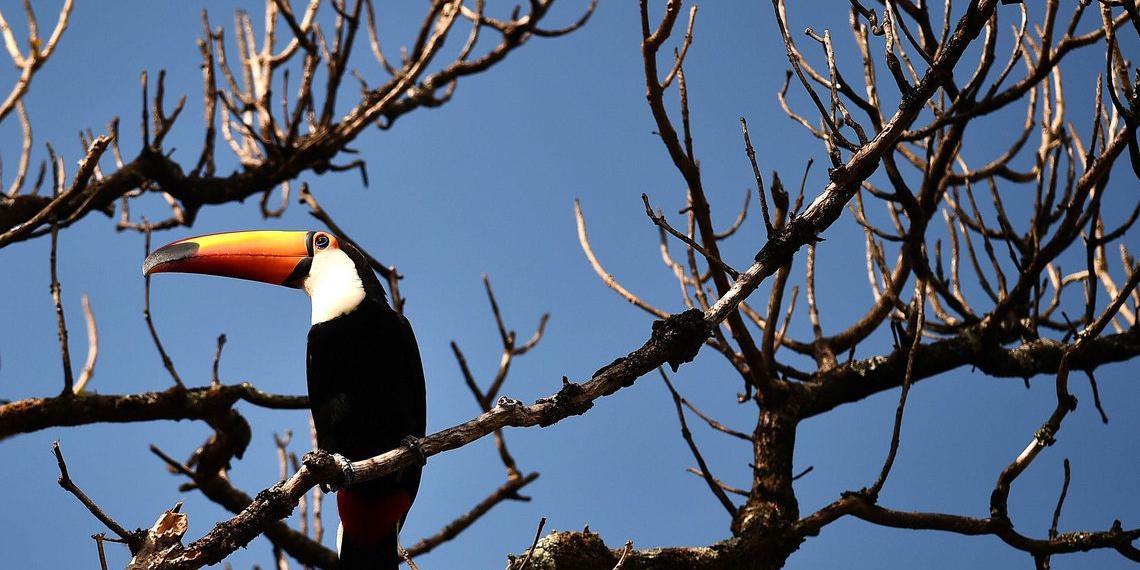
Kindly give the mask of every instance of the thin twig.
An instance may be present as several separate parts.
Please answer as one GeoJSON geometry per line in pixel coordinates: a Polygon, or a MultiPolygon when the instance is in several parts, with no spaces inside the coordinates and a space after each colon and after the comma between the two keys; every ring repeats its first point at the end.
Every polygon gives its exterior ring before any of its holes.
{"type": "Polygon", "coordinates": [[[574,210],[577,223],[579,242],[584,253],[595,272],[606,286],[614,290],[620,296],[636,306],[660,318],[665,318],[668,314],[643,300],[626,289],[608,272],[602,266],[596,256],[590,243],[581,207],[579,201],[575,198],[574,205],[574,210]]]}
{"type": "Polygon", "coordinates": [[[1103,407],[1100,397],[1098,385],[1093,371],[1089,370],[1085,370],[1086,377],[1088,378],[1093,397],[1094,406],[1098,412],[1103,424],[1109,423],[1109,419],[1103,407]]]}
{"type": "Polygon", "coordinates": [[[94,368],[98,357],[99,349],[99,337],[94,315],[92,310],[88,296],[84,294],[81,299],[86,323],[88,342],[88,352],[84,367],[75,383],[72,393],[81,394],[93,376],[94,372],[94,368]]]}
{"type": "Polygon", "coordinates": [[[61,286],[57,276],[57,258],[58,224],[53,220],[51,228],[50,271],[50,289],[55,308],[58,327],[58,338],[60,345],[64,386],[61,394],[66,395],[73,394],[73,374],[69,350],[68,334],[61,298],[61,286]]]}
{"type": "Polygon", "coordinates": [[[873,500],[877,498],[893,465],[899,447],[903,415],[908,394],[912,380],[916,354],[921,343],[925,321],[926,288],[922,279],[916,279],[915,292],[915,326],[908,356],[898,405],[896,410],[892,432],[892,437],[887,457],[877,479],[871,487],[865,490],[865,494],[873,500]]]}
{"type": "MultiPolygon", "coordinates": [[[[732,486],[719,479],[713,477],[713,479],[718,486],[729,493],[745,497],[749,497],[751,493],[747,490],[732,486]]],[[[702,478],[703,479],[711,476],[694,467],[687,467],[686,472],[702,478]]]]}
{"type": "Polygon", "coordinates": [[[529,500],[529,498],[518,495],[520,491],[540,476],[537,472],[533,472],[509,479],[468,511],[454,519],[433,535],[423,538],[408,549],[409,553],[416,556],[427,553],[444,543],[454,538],[464,531],[498,504],[508,500],[529,500]]]}
{"type": "Polygon", "coordinates": [[[742,440],[751,442],[753,440],[752,436],[728,427],[715,419],[709,416],[697,408],[686,398],[682,398],[682,404],[704,421],[712,428],[716,430],[742,440]]]}
{"type": "Polygon", "coordinates": [[[540,537],[543,528],[546,522],[546,517],[542,517],[538,524],[534,539],[531,545],[517,570],[525,570],[529,564],[540,537]]]}
{"type": "Polygon", "coordinates": [[[407,565],[410,570],[419,570],[419,568],[413,560],[411,556],[407,550],[399,543],[399,540],[397,536],[397,545],[399,554],[401,558],[407,565]]]}
{"type": "MultiPolygon", "coordinates": [[[[632,551],[633,547],[633,544],[632,540],[627,540],[621,551],[621,554],[613,570],[620,570],[622,569],[627,558],[632,551]]],[[[696,7],[694,5],[694,12],[696,7]]]]}
{"type": "Polygon", "coordinates": [[[212,370],[212,385],[216,386],[220,385],[219,366],[223,348],[227,341],[225,333],[218,335],[216,351],[213,361],[212,370]]]}
{"type": "Polygon", "coordinates": [[[735,279],[739,277],[739,272],[734,269],[721,260],[718,256],[708,251],[694,240],[674,228],[668,223],[663,215],[656,214],[653,210],[647,195],[643,193],[642,198],[645,208],[646,214],[654,223],[698,252],[713,266],[731,276],[735,279]]]}
{"type": "Polygon", "coordinates": [[[75,496],[94,516],[128,545],[134,553],[141,540],[141,531],[128,531],[108,515],[73,482],[69,475],[68,469],[60,448],[59,441],[53,441],[52,448],[60,473],[58,480],[60,486],[75,496]]]}
{"type": "Polygon", "coordinates": [[[1054,510],[1050,528],[1048,534],[1049,538],[1055,538],[1058,534],[1058,526],[1062,508],[1067,495],[1070,482],[1070,461],[1066,457],[1063,462],[1063,485],[1054,510]]]}
{"type": "Polygon", "coordinates": [[[682,46],[678,54],[676,55],[674,65],[661,82],[661,89],[667,89],[681,68],[693,39],[693,30],[695,19],[698,9],[698,5],[694,4],[689,11],[689,19],[685,35],[683,39],[682,46]]]}
{"type": "Polygon", "coordinates": [[[108,566],[103,543],[106,538],[104,533],[97,533],[92,535],[97,547],[97,551],[99,558],[100,566],[101,570],[108,570],[108,566]]]}
{"type": "MultiPolygon", "coordinates": [[[[151,278],[148,274],[144,279],[144,318],[153,341],[160,356],[163,364],[177,387],[182,388],[186,388],[175,368],[172,360],[166,352],[158,334],[152,319],[150,304],[150,288],[151,278]]],[[[146,228],[145,233],[144,247],[145,251],[144,256],[149,256],[150,252],[150,241],[151,235],[150,226],[144,217],[143,223],[146,228]]]]}
{"type": "Polygon", "coordinates": [[[672,396],[676,409],[681,428],[682,435],[699,466],[700,471],[710,489],[731,517],[736,516],[736,507],[727,496],[724,490],[711,473],[704,459],[694,441],[686,423],[680,395],[673,386],[663,368],[659,367],[658,370],[672,396]]]}

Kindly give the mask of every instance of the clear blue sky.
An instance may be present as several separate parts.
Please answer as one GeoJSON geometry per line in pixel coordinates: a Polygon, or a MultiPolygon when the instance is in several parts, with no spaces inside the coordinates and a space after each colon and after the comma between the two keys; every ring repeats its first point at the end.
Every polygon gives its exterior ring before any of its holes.
{"type": "MultiPolygon", "coordinates": [[[[591,271],[577,244],[571,200],[580,197],[597,254],[626,287],[666,310],[682,309],[674,278],[660,263],[655,229],[643,215],[640,193],[671,213],[684,203],[684,186],[656,136],[644,96],[636,3],[608,2],[583,31],[555,41],[536,38],[491,72],[464,80],[448,106],[407,115],[389,132],[368,131],[353,145],[368,162],[372,185],[363,189],[356,173],[302,176],[343,227],[385,262],[399,265],[429,384],[429,432],[464,421],[478,412],[447,346],[456,339],[485,383],[498,365],[498,340],[479,278],[489,273],[509,324],[527,337],[544,311],[553,313],[545,342],[514,365],[504,393],[526,401],[557,391],[562,375],[578,380],[644,341],[651,319],[607,290],[591,271]]],[[[631,538],[637,547],[707,544],[729,536],[728,518],[699,479],[683,471],[692,464],[665,387],[651,375],[578,417],[548,428],[509,431],[506,438],[522,468],[543,474],[526,491],[532,503],[504,503],[453,542],[417,560],[423,569],[503,567],[506,554],[525,550],[542,515],[551,529],[579,529],[587,523],[614,547],[631,538]]],[[[202,423],[159,423],[50,429],[0,442],[6,483],[0,487],[0,551],[11,568],[81,568],[97,564],[90,534],[104,530],[72,497],[58,488],[49,442],[60,439],[75,481],[124,525],[148,527],[162,510],[182,499],[190,519],[189,537],[198,537],[227,514],[193,492],[185,493],[146,448],[151,442],[183,458],[209,434],[202,423]]],[[[80,154],[75,132],[121,115],[124,154],[138,152],[139,71],[168,69],[168,94],[188,94],[187,110],[167,141],[183,164],[194,161],[200,145],[199,2],[81,2],[56,55],[36,78],[27,100],[38,144],[50,140],[72,166],[80,154]]],[[[748,116],[761,167],[797,181],[809,156],[818,162],[807,184],[812,197],[826,184],[822,146],[780,112],[775,98],[787,64],[768,3],[703,3],[687,67],[697,151],[716,218],[727,227],[752,179],[739,134],[738,116],[748,116]]],[[[1052,382],[1039,377],[1027,391],[1019,380],[992,379],[961,369],[917,386],[911,394],[898,461],[881,499],[889,507],[983,516],[998,472],[1021,450],[1054,405],[1052,382]]],[[[281,393],[302,393],[308,302],[295,291],[226,280],[176,276],[153,283],[153,310],[166,345],[187,383],[208,384],[216,335],[228,334],[221,377],[281,393]]],[[[1082,403],[1052,447],[1017,481],[1010,503],[1021,532],[1044,535],[1061,481],[1061,459],[1071,458],[1073,477],[1061,530],[1105,529],[1118,517],[1127,526],[1140,525],[1135,435],[1140,429],[1135,365],[1105,366],[1097,376],[1111,423],[1102,426],[1083,380],[1070,386],[1082,403]]],[[[141,235],[113,231],[113,221],[94,214],[61,236],[60,271],[77,369],[85,351],[80,294],[91,295],[103,346],[91,389],[105,394],[160,390],[170,386],[142,322],[141,235]]],[[[56,394],[61,384],[52,302],[48,293],[47,239],[5,247],[0,285],[0,399],[56,394]]],[[[993,539],[884,529],[845,519],[803,544],[788,568],[1027,567],[1030,559],[993,539]]],[[[897,393],[892,391],[804,423],[798,432],[796,468],[815,467],[795,488],[804,514],[874,480],[885,454],[897,393]]],[[[409,545],[461,513],[502,482],[503,471],[489,439],[432,459],[402,540],[409,545]]],[[[861,230],[845,217],[819,246],[818,286],[826,332],[848,325],[868,304],[861,230]]],[[[739,429],[750,431],[756,408],[734,403],[740,380],[716,353],[706,352],[676,375],[679,389],[701,407],[739,429]]],[[[241,407],[254,429],[253,444],[231,473],[236,484],[252,493],[276,481],[272,432],[307,433],[307,414],[241,407]]],[[[281,220],[262,220],[254,201],[204,210],[194,227],[155,235],[159,244],[197,233],[258,228],[310,228],[316,223],[294,204],[281,220]]],[[[694,425],[695,436],[719,478],[747,487],[749,446],[694,425]]],[[[1003,152],[1024,116],[1022,104],[969,130],[966,138],[974,164],[1003,152]]],[[[832,28],[842,63],[854,63],[844,1],[828,9],[792,2],[792,30],[832,28]]],[[[1065,65],[1066,92],[1074,122],[1087,125],[1101,46],[1065,65]]],[[[390,50],[404,42],[423,2],[381,6],[390,50]]],[[[745,267],[764,238],[756,209],[724,256],[745,267]]],[[[1136,203],[1135,179],[1120,167],[1109,187],[1109,226],[1136,203]]],[[[1106,552],[1054,559],[1054,568],[1125,567],[1119,555],[1106,552]]],[[[230,558],[235,568],[270,565],[270,544],[261,538],[230,558]]],[[[0,146],[9,178],[20,134],[11,119],[0,130],[0,146]]],[[[232,2],[210,2],[212,21],[232,29],[232,2]]],[[[375,81],[381,73],[362,48],[353,65],[375,81]]],[[[862,358],[888,349],[890,340],[880,334],[858,350],[862,358]]],[[[565,1],[551,19],[570,22],[584,3],[565,1]]],[[[19,29],[24,20],[16,2],[5,0],[3,10],[19,29]]],[[[45,29],[58,3],[36,3],[45,29]]],[[[125,549],[108,545],[113,565],[126,563],[125,549]]],[[[158,198],[135,213],[163,216],[158,198]]],[[[792,332],[809,332],[802,308],[792,332]]],[[[1004,28],[1016,17],[1012,7],[1003,7],[1004,28]]],[[[341,102],[350,102],[357,85],[350,81],[341,102]]],[[[220,148],[222,172],[234,164],[220,148]]],[[[258,24],[261,7],[246,3],[258,24]]],[[[804,98],[792,99],[808,115],[804,98]]]]}

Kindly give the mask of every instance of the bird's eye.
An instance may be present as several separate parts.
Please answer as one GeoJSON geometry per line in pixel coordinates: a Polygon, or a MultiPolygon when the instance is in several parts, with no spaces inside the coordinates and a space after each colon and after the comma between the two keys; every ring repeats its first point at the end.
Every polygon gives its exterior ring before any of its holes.
{"type": "Polygon", "coordinates": [[[315,237],[314,242],[317,249],[324,249],[329,245],[330,241],[328,236],[321,234],[315,237]]]}

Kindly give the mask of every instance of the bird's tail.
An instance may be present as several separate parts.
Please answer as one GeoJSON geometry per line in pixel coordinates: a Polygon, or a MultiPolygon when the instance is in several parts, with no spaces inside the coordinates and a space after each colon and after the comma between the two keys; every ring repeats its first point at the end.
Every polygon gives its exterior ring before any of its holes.
{"type": "Polygon", "coordinates": [[[345,489],[338,492],[337,500],[341,523],[338,540],[339,566],[342,570],[397,570],[400,560],[397,547],[398,526],[412,503],[406,491],[376,496],[363,491],[345,489]]]}
{"type": "Polygon", "coordinates": [[[342,538],[339,554],[339,568],[343,570],[396,570],[399,566],[399,557],[397,551],[396,533],[393,531],[379,540],[372,542],[359,542],[347,537],[342,538]]]}

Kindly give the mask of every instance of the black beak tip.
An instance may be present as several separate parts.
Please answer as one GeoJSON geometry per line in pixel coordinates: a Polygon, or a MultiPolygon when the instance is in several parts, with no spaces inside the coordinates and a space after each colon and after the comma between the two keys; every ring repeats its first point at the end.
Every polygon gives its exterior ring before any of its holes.
{"type": "Polygon", "coordinates": [[[159,267],[164,264],[185,259],[194,256],[197,252],[199,248],[199,244],[192,242],[183,242],[169,245],[154,251],[145,259],[142,268],[144,276],[148,276],[159,267]]]}

